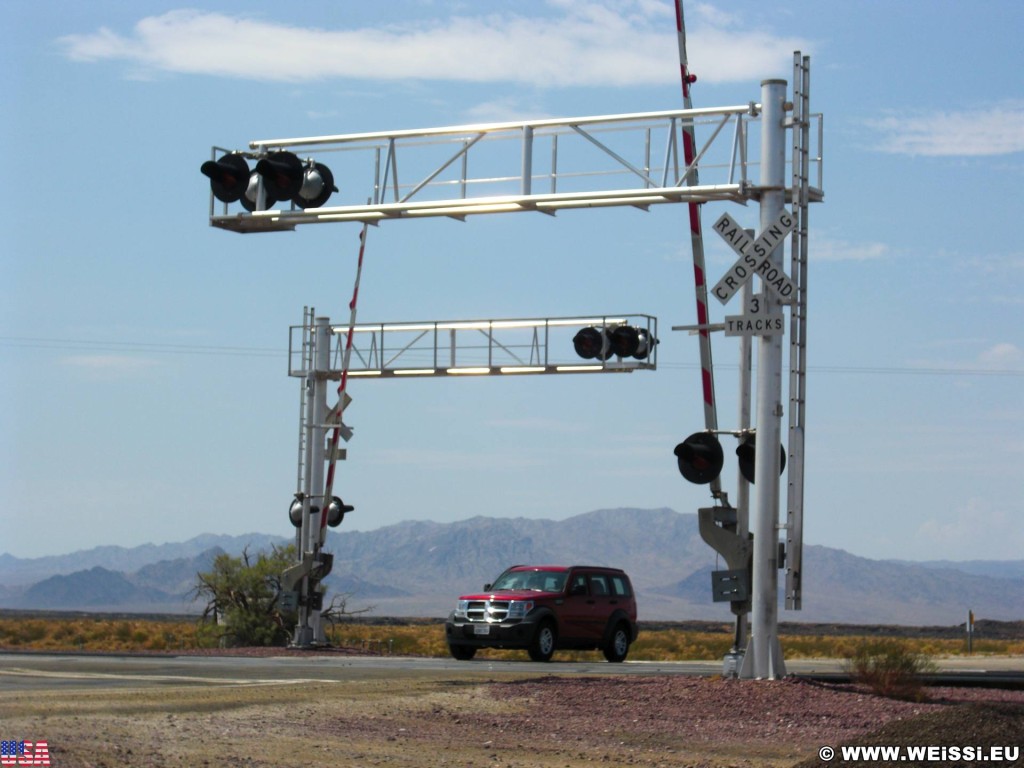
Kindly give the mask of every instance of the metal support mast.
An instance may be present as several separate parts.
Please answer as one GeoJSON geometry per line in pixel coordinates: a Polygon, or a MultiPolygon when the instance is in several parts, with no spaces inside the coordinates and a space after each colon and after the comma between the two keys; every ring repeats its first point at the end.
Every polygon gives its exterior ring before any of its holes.
{"type": "MultiPolygon", "coordinates": [[[[752,337],[742,336],[739,343],[739,363],[740,367],[739,384],[738,427],[740,431],[750,430],[751,423],[752,345],[752,337]]],[[[736,510],[736,539],[745,545],[749,542],[750,520],[750,484],[737,467],[736,510]]],[[[733,652],[742,654],[749,640],[750,603],[749,598],[739,605],[733,605],[733,611],[736,617],[733,652]]],[[[744,307],[748,306],[753,287],[748,281],[741,290],[741,300],[744,307]]],[[[750,562],[748,558],[743,567],[749,570],[750,562]]],[[[747,230],[748,235],[753,236],[752,230],[747,230]]],[[[744,553],[749,553],[749,548],[744,548],[744,553]]]]}
{"type": "Polygon", "coordinates": [[[759,200],[760,234],[745,230],[726,212],[712,226],[740,258],[709,292],[724,305],[739,291],[744,314],[725,317],[725,323],[671,327],[692,332],[723,330],[726,336],[740,336],[739,424],[736,429],[706,430],[691,435],[674,448],[682,477],[696,484],[712,483],[721,473],[725,458],[717,434],[732,434],[742,440],[737,452],[740,462],[736,509],[728,505],[725,494],[712,492],[719,506],[698,509],[700,536],[726,560],[727,569],[712,572],[712,597],[717,602],[728,601],[738,618],[735,647],[725,658],[726,675],[735,669],[736,656],[743,654],[740,677],[774,678],[786,674],[778,636],[778,570],[786,569],[785,607],[794,611],[802,608],[802,574],[804,434],[806,420],[808,204],[822,201],[822,117],[809,112],[809,58],[795,52],[792,102],[787,102],[785,80],[763,80],[760,104],[751,106],[761,118],[759,184],[749,187],[750,198],[759,200]],[[782,444],[784,304],[790,307],[787,453],[774,450],[782,444]],[[751,424],[751,336],[757,336],[756,420],[751,424]],[[786,185],[786,130],[793,129],[791,183],[786,185]],[[780,526],[780,474],[786,468],[786,521],[780,526]],[[791,232],[791,280],[783,269],[784,243],[791,232]],[[811,123],[817,123],[817,152],[812,152],[811,123]],[[752,614],[748,638],[744,640],[746,612],[752,614]],[[752,279],[758,281],[760,293],[753,293],[752,279]],[[818,169],[812,186],[812,166],[818,169]]]}
{"type": "MultiPolygon", "coordinates": [[[[755,461],[754,504],[752,511],[753,552],[751,632],[741,677],[774,678],[785,675],[785,668],[779,643],[777,611],[779,542],[778,531],[780,479],[780,453],[774,448],[780,444],[782,407],[782,334],[760,336],[758,343],[756,410],[757,449],[755,461]]],[[[783,210],[785,201],[785,172],[786,168],[785,123],[786,80],[764,80],[762,84],[762,149],[760,215],[761,229],[767,228],[783,210]]],[[[781,312],[781,301],[766,290],[765,299],[769,307],[781,312]]],[[[781,269],[781,244],[773,250],[769,259],[781,269]]]]}
{"type": "Polygon", "coordinates": [[[291,644],[302,649],[326,642],[320,620],[322,597],[320,580],[330,568],[330,562],[320,554],[321,517],[326,515],[326,500],[323,494],[324,483],[325,447],[324,431],[327,414],[327,385],[330,367],[331,331],[328,317],[315,317],[310,309],[304,313],[302,361],[306,364],[300,413],[303,426],[303,435],[299,453],[299,489],[292,509],[299,512],[297,539],[297,563],[282,574],[282,586],[285,593],[294,590],[297,594],[298,619],[291,644]]]}

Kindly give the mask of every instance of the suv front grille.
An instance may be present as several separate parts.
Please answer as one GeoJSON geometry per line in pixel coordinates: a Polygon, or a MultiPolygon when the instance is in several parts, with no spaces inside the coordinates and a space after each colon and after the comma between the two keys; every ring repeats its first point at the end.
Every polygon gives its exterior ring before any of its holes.
{"type": "Polygon", "coordinates": [[[501,623],[507,618],[509,604],[509,600],[475,600],[469,602],[467,610],[467,619],[471,622],[501,623]]]}

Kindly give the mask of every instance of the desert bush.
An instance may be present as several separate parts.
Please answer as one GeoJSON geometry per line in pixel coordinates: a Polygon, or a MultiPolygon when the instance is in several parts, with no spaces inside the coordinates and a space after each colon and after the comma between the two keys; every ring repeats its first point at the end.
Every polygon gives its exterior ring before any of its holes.
{"type": "Polygon", "coordinates": [[[848,661],[849,671],[855,681],[866,685],[877,694],[891,698],[916,701],[925,699],[923,674],[934,673],[936,666],[927,655],[910,650],[906,643],[891,639],[880,639],[861,643],[848,661]]]}
{"type": "Polygon", "coordinates": [[[201,618],[205,635],[216,643],[234,646],[278,646],[286,644],[289,638],[289,626],[295,623],[294,611],[285,611],[280,603],[282,589],[281,575],[294,561],[294,546],[283,547],[274,546],[269,554],[261,552],[253,558],[246,549],[239,558],[224,554],[216,556],[211,571],[197,574],[195,595],[207,603],[201,618]]]}

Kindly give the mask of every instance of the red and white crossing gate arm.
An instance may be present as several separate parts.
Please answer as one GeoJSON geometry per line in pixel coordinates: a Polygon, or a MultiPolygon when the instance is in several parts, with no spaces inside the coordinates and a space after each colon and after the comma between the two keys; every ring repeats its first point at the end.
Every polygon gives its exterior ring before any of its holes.
{"type": "Polygon", "coordinates": [[[341,421],[344,404],[354,331],[357,314],[357,306],[368,228],[365,222],[361,231],[356,273],[352,298],[350,302],[350,318],[343,357],[340,382],[337,390],[338,402],[333,416],[337,423],[332,430],[328,451],[328,463],[320,524],[319,544],[323,543],[328,516],[327,507],[332,497],[337,458],[337,448],[341,432],[341,421]]]}
{"type": "MultiPolygon", "coordinates": [[[[702,326],[709,324],[708,308],[708,293],[699,203],[689,202],[688,206],[695,284],[697,323],[702,326]]],[[[699,330],[699,339],[705,426],[709,430],[717,430],[718,425],[714,383],[710,332],[706,327],[699,330]]],[[[685,110],[693,109],[689,86],[697,79],[689,73],[688,67],[682,0],[675,0],[680,72],[685,110]]],[[[688,168],[693,164],[695,156],[695,136],[692,120],[682,125],[684,160],[688,168]]],[[[687,177],[687,183],[692,186],[698,185],[698,171],[694,165],[687,177]]],[[[712,495],[717,498],[721,491],[721,481],[717,478],[710,485],[712,495]]]]}

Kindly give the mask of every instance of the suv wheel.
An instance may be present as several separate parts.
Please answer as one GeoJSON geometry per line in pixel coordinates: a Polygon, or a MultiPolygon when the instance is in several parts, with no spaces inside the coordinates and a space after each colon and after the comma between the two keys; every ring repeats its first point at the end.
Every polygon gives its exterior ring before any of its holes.
{"type": "Polygon", "coordinates": [[[624,661],[628,653],[631,638],[628,626],[624,623],[619,623],[614,628],[603,650],[605,658],[610,662],[616,663],[624,661]]]}
{"type": "Polygon", "coordinates": [[[550,661],[555,649],[557,634],[554,624],[550,621],[545,621],[539,627],[534,637],[528,650],[529,656],[533,661],[544,662],[550,661]]]}
{"type": "Polygon", "coordinates": [[[472,646],[449,644],[449,650],[452,656],[453,657],[458,660],[467,661],[473,659],[476,653],[476,648],[472,646]]]}

